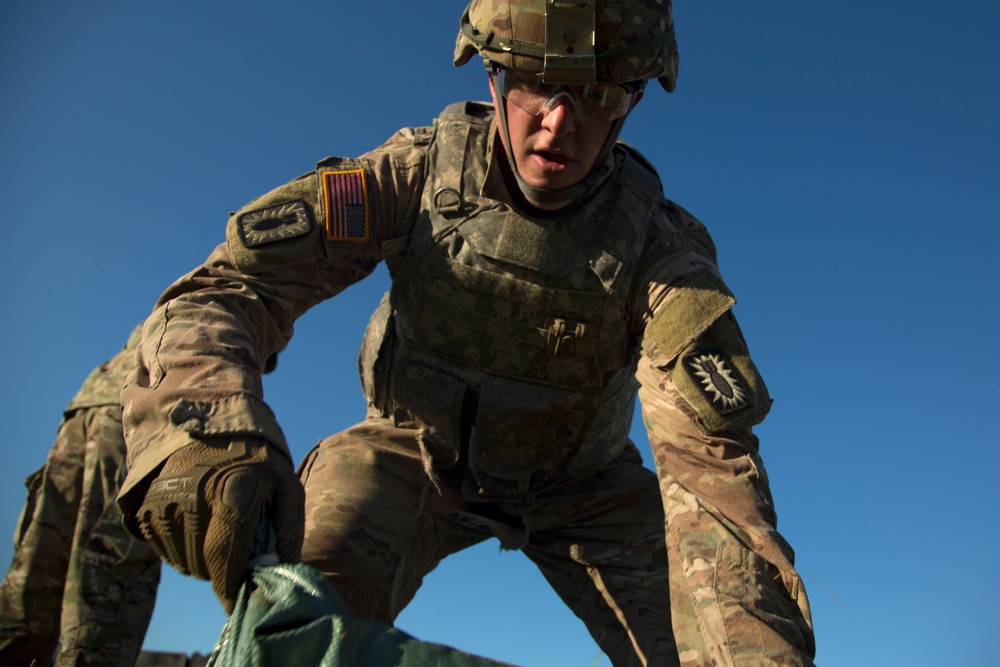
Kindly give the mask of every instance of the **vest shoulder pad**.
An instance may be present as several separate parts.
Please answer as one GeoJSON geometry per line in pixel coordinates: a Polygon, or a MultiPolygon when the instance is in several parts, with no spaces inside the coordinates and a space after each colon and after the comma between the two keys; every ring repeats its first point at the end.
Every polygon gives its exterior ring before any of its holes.
{"type": "Polygon", "coordinates": [[[662,197],[663,193],[662,184],[658,172],[652,164],[638,149],[624,141],[619,140],[616,145],[616,150],[624,156],[623,171],[628,178],[635,182],[645,191],[657,197],[662,197]]]}
{"type": "Polygon", "coordinates": [[[466,116],[475,118],[479,120],[486,120],[493,112],[493,107],[491,103],[475,101],[460,101],[449,104],[439,115],[440,118],[450,118],[466,116]]]}

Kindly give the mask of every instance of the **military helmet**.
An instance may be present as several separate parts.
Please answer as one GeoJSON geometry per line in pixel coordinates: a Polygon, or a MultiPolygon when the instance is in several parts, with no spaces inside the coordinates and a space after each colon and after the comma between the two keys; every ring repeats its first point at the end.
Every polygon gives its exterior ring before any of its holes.
{"type": "Polygon", "coordinates": [[[675,88],[678,64],[678,54],[672,19],[671,0],[471,0],[462,17],[454,57],[456,66],[464,65],[478,51],[487,62],[487,66],[496,66],[539,74],[546,83],[585,83],[622,84],[658,79],[665,90],[671,92],[675,88]]]}

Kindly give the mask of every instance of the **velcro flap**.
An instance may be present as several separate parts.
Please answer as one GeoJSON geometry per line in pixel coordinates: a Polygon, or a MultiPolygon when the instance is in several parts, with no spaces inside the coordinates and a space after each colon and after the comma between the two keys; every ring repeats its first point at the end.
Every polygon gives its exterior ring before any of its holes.
{"type": "Polygon", "coordinates": [[[674,360],[682,351],[735,303],[735,298],[718,275],[708,270],[702,270],[690,275],[687,280],[673,288],[647,325],[643,345],[646,352],[657,366],[662,367],[674,360]]]}

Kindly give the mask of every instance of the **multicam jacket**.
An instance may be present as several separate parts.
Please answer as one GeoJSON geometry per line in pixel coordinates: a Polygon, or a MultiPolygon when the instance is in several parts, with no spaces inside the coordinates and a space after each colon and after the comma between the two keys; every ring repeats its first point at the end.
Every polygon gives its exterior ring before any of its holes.
{"type": "Polygon", "coordinates": [[[465,445],[480,493],[488,497],[529,503],[533,486],[565,471],[596,466],[615,457],[625,445],[638,390],[655,456],[661,444],[683,437],[753,438],[748,429],[764,417],[771,403],[730,310],[735,300],[718,274],[713,243],[702,223],[662,195],[659,179],[637,152],[620,144],[609,158],[603,183],[569,208],[547,215],[522,210],[507,191],[495,145],[496,125],[490,105],[466,103],[450,106],[431,127],[403,129],[378,148],[355,159],[327,158],[312,171],[250,203],[230,216],[226,239],[204,264],[168,288],[145,324],[139,369],[122,392],[130,465],[122,501],[174,451],[199,437],[256,435],[289,452],[281,431],[262,397],[261,373],[266,357],[288,343],[294,321],[312,306],[339,293],[385,261],[393,278],[388,318],[369,332],[370,364],[361,371],[373,410],[418,421],[430,470],[452,466],[465,445]]]}

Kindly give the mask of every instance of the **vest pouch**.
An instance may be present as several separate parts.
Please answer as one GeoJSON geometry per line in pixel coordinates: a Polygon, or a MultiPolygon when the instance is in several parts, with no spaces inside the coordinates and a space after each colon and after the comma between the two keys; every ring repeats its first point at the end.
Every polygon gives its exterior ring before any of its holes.
{"type": "Polygon", "coordinates": [[[404,353],[400,355],[403,362],[398,365],[394,384],[401,404],[405,406],[421,428],[420,443],[426,466],[438,469],[449,469],[458,461],[460,444],[460,427],[463,402],[467,388],[466,383],[453,376],[414,362],[411,355],[404,353]]]}
{"type": "Polygon", "coordinates": [[[370,319],[364,335],[359,355],[359,371],[361,384],[368,406],[369,413],[384,417],[393,413],[389,400],[390,392],[389,388],[391,372],[394,321],[392,309],[387,291],[370,319]]]}
{"type": "Polygon", "coordinates": [[[546,478],[545,472],[552,471],[562,474],[587,436],[598,410],[599,394],[572,392],[496,377],[483,387],[469,449],[469,466],[480,487],[479,499],[515,502],[527,502],[536,477],[546,478]]]}

